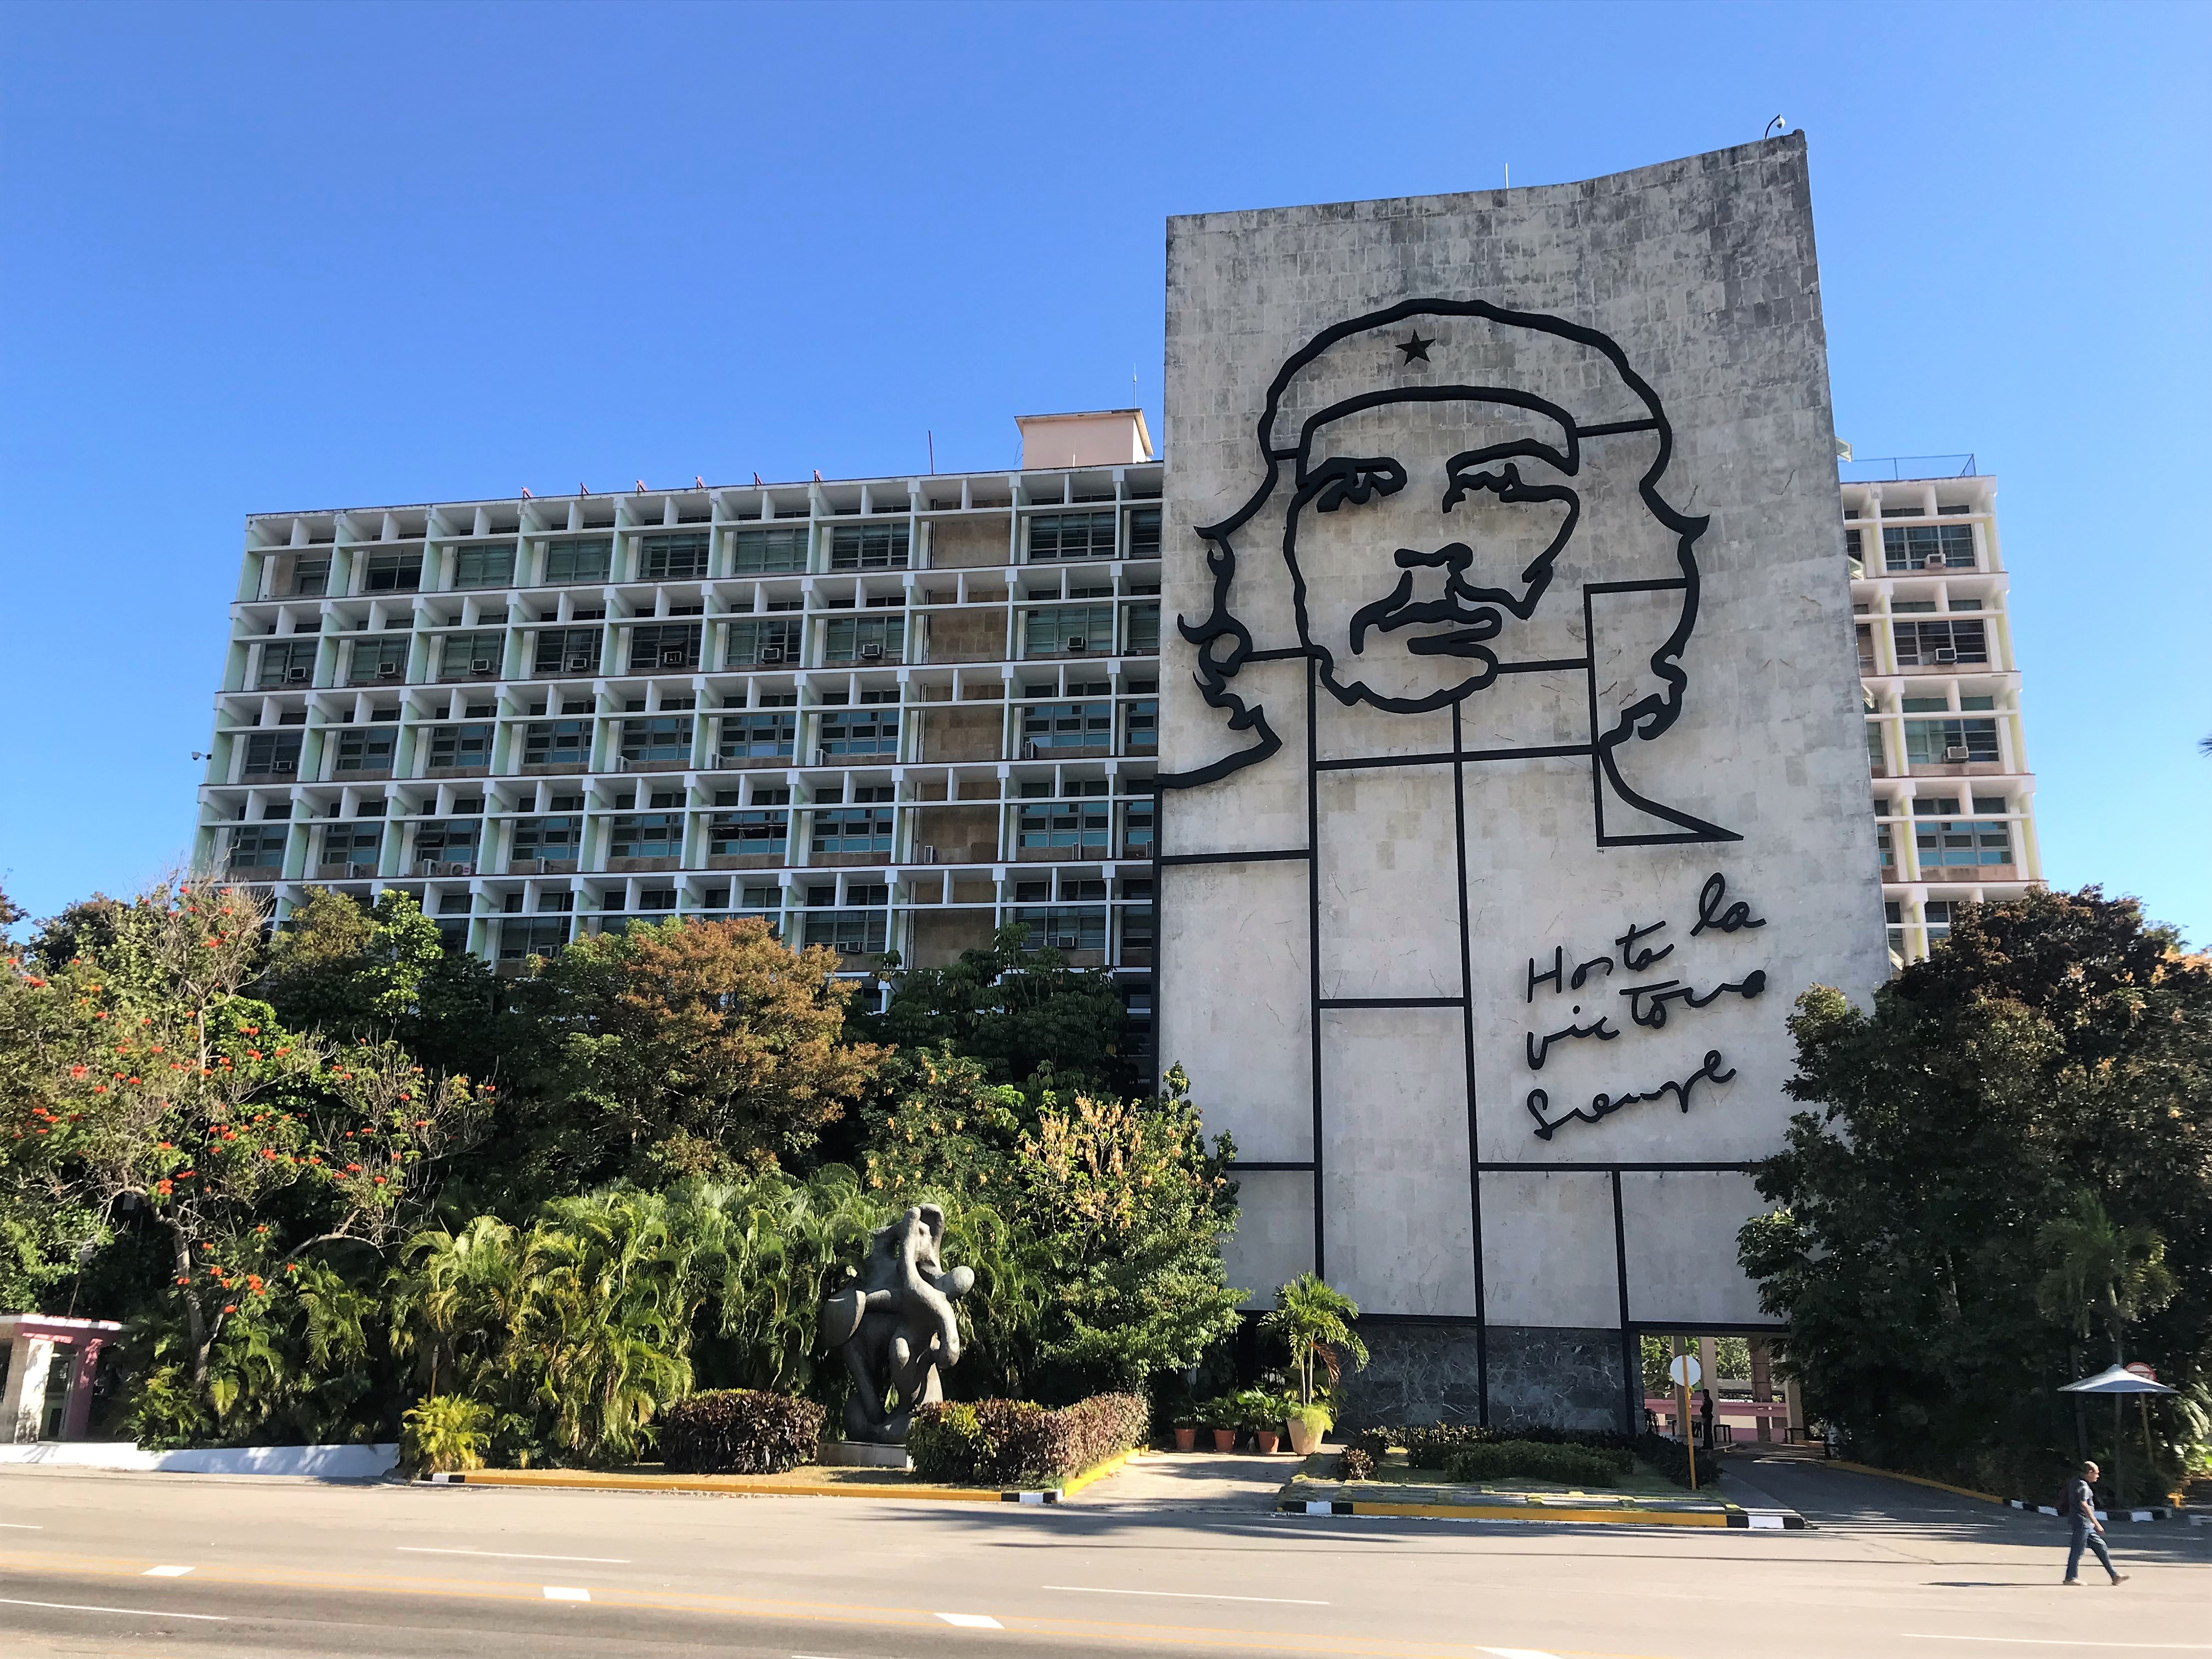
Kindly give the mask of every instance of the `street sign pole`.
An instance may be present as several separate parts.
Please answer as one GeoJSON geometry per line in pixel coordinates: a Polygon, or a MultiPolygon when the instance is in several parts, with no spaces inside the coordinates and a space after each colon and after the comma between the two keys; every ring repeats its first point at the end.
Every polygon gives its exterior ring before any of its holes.
{"type": "Polygon", "coordinates": [[[1689,1407],[1689,1389],[1700,1380],[1701,1370],[1698,1359],[1693,1355],[1684,1353],[1676,1355],[1669,1363],[1669,1375],[1679,1389],[1678,1421],[1688,1451],[1691,1489],[1694,1492],[1698,1489],[1696,1463],[1695,1431],[1692,1424],[1689,1407]]]}

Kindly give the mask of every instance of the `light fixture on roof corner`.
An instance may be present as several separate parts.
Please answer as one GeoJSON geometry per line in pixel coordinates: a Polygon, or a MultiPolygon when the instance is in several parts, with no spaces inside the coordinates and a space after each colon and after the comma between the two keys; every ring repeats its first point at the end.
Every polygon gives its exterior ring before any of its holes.
{"type": "Polygon", "coordinates": [[[1784,116],[1778,114],[1771,119],[1762,135],[1762,139],[1773,136],[1778,127],[1786,133],[1787,130],[1787,122],[1784,116]]]}

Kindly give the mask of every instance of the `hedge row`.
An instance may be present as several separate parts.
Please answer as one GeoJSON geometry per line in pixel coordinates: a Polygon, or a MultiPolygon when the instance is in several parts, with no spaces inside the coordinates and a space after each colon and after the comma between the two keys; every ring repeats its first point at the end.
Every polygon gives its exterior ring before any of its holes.
{"type": "Polygon", "coordinates": [[[1492,1445],[1509,1442],[1575,1447],[1607,1452],[1628,1452],[1635,1449],[1635,1441],[1614,1430],[1563,1429],[1546,1425],[1481,1425],[1460,1423],[1368,1431],[1406,1445],[1412,1467],[1443,1468],[1452,1453],[1470,1447],[1492,1445]]]}
{"type": "Polygon", "coordinates": [[[1574,1486],[1606,1486],[1617,1485],[1632,1473],[1633,1459],[1626,1450],[1608,1450],[1573,1444],[1516,1439],[1464,1446],[1449,1454],[1443,1467],[1447,1479],[1455,1482],[1521,1479],[1556,1482],[1574,1486]]]}
{"type": "Polygon", "coordinates": [[[1107,1395],[1090,1397],[1062,1409],[1050,1410],[1030,1402],[994,1400],[969,1404],[946,1402],[922,1406],[914,1414],[906,1444],[916,1472],[925,1480],[1000,1485],[1065,1479],[1147,1441],[1150,1408],[1141,1395],[1107,1395]]]}
{"type": "Polygon", "coordinates": [[[817,1458],[824,1419],[823,1407],[811,1401],[764,1391],[732,1389],[700,1392],[668,1406],[659,1416],[659,1442],[665,1468],[673,1473],[759,1474],[781,1473],[817,1458]]]}

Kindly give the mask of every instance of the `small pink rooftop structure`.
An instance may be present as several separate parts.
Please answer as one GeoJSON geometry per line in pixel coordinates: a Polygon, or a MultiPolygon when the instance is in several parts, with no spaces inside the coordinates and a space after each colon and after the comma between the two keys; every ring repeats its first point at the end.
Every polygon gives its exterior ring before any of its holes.
{"type": "Polygon", "coordinates": [[[1023,443],[1023,467],[1024,471],[1069,467],[1125,465],[1152,460],[1154,453],[1141,408],[1016,416],[1023,443]]]}
{"type": "Polygon", "coordinates": [[[122,1330],[118,1322],[25,1313],[0,1318],[0,1442],[19,1443],[43,1440],[80,1440],[85,1437],[92,1401],[94,1373],[100,1351],[122,1330]]]}

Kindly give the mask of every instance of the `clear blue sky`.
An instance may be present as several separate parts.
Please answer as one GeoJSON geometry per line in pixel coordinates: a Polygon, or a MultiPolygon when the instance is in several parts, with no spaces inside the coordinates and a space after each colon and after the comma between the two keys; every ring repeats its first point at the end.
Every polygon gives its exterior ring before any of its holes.
{"type": "Polygon", "coordinates": [[[94,889],[129,890],[185,851],[246,512],[510,493],[921,469],[929,429],[945,467],[1012,465],[1015,413],[1108,405],[1160,400],[1163,218],[1177,212],[1468,189],[1575,179],[1753,139],[1778,112],[1809,134],[1838,430],[1865,456],[1973,451],[1996,474],[2049,879],[2134,893],[2200,945],[2212,943],[2212,776],[2207,572],[2212,9],[2194,6],[1326,6],[106,5],[77,3],[0,10],[0,538],[11,716],[0,728],[0,882],[40,915],[94,889]]]}

